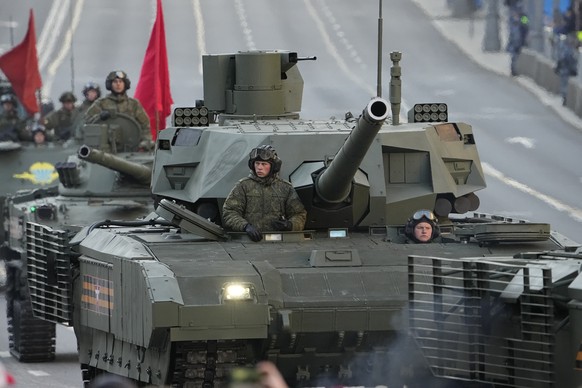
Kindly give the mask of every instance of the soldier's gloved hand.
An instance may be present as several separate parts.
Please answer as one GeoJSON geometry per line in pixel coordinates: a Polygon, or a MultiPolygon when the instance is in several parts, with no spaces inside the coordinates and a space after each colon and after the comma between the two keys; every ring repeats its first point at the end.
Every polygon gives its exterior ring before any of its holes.
{"type": "Polygon", "coordinates": [[[254,226],[249,223],[244,227],[244,230],[252,241],[256,242],[261,241],[263,237],[261,232],[254,226]]]}
{"type": "Polygon", "coordinates": [[[105,110],[99,113],[99,116],[100,120],[104,121],[110,118],[111,117],[111,113],[109,111],[105,110]]]}
{"type": "Polygon", "coordinates": [[[274,230],[279,231],[292,231],[293,227],[293,225],[291,221],[282,219],[284,220],[278,220],[274,221],[272,225],[274,230]]]}

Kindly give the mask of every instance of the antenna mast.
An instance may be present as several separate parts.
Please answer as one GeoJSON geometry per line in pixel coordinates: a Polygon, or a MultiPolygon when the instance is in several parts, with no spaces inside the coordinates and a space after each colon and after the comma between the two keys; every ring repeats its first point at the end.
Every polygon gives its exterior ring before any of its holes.
{"type": "Polygon", "coordinates": [[[71,38],[70,43],[70,56],[71,78],[71,91],[74,93],[75,78],[74,63],[73,30],[73,6],[71,1],[69,4],[69,33],[71,38]]]}
{"type": "Polygon", "coordinates": [[[379,0],[379,6],[378,29],[378,38],[377,69],[377,97],[382,97],[382,38],[383,30],[382,7],[382,0],[379,0]]]}

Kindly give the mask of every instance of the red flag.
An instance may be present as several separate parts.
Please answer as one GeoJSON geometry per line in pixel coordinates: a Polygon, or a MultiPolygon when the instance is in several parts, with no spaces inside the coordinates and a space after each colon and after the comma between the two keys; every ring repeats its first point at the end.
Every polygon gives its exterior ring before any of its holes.
{"type": "Polygon", "coordinates": [[[170,114],[173,101],[171,96],[165,34],[163,15],[161,0],[157,0],[157,13],[152,32],[145,55],[138,84],[135,93],[134,97],[140,101],[148,115],[150,119],[150,126],[152,133],[152,138],[155,140],[157,136],[157,131],[165,128],[166,119],[170,114]]]}
{"type": "Polygon", "coordinates": [[[36,91],[42,87],[42,82],[38,66],[38,60],[36,48],[36,39],[33,9],[30,9],[28,28],[25,38],[21,43],[0,57],[0,68],[10,82],[16,95],[28,113],[32,114],[39,111],[38,101],[36,97],[36,91]]]}

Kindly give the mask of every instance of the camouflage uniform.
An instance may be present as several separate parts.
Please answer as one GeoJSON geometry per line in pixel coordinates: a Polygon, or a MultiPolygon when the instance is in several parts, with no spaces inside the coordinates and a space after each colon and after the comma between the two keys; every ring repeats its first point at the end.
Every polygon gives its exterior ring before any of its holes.
{"type": "Polygon", "coordinates": [[[14,141],[14,142],[30,140],[30,135],[26,128],[25,122],[20,119],[16,110],[10,111],[3,111],[0,115],[0,141],[14,141]]]}
{"type": "Polygon", "coordinates": [[[62,108],[48,114],[44,121],[45,128],[54,130],[54,136],[47,136],[53,140],[68,140],[75,132],[75,128],[78,126],[82,119],[82,115],[76,107],[71,111],[62,108]]]}
{"type": "Polygon", "coordinates": [[[226,200],[223,207],[223,216],[224,226],[234,231],[244,231],[245,226],[250,223],[260,230],[274,230],[273,223],[283,217],[292,223],[294,231],[303,230],[306,219],[306,211],[292,185],[276,176],[261,178],[251,173],[249,177],[241,179],[232,190],[226,200]]]}
{"type": "Polygon", "coordinates": [[[79,112],[84,115],[85,115],[94,102],[95,101],[84,100],[80,106],[78,108],[79,112]]]}
{"type": "Polygon", "coordinates": [[[125,93],[117,95],[110,93],[105,97],[98,100],[89,108],[85,115],[85,120],[99,114],[103,111],[108,111],[113,114],[116,113],[122,113],[132,117],[140,124],[142,131],[141,141],[147,140],[151,141],[150,121],[148,116],[140,102],[136,99],[128,97],[125,93]]]}

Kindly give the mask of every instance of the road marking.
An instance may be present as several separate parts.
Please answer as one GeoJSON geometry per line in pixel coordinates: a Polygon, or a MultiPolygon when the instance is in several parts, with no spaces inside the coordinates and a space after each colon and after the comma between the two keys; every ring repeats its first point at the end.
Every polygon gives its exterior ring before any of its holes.
{"type": "Polygon", "coordinates": [[[323,13],[327,19],[332,28],[335,32],[338,39],[342,44],[348,54],[348,56],[352,58],[354,62],[360,66],[363,72],[368,71],[367,66],[364,62],[361,57],[358,53],[355,46],[346,38],[346,35],[341,28],[341,25],[337,21],[332,11],[325,1],[321,1],[320,4],[322,8],[323,13]]]}
{"type": "Polygon", "coordinates": [[[41,33],[37,42],[37,48],[39,71],[43,71],[54,48],[58,34],[66,20],[67,11],[61,13],[61,10],[68,10],[69,3],[63,3],[63,0],[55,0],[53,3],[46,19],[41,33]]]}
{"type": "Polygon", "coordinates": [[[40,370],[28,370],[27,372],[32,375],[36,377],[39,377],[50,376],[50,374],[44,371],[40,370]]]}
{"type": "Polygon", "coordinates": [[[567,205],[556,199],[548,195],[539,192],[526,185],[506,176],[501,172],[497,170],[487,163],[482,161],[483,172],[487,175],[497,179],[507,185],[517,189],[542,201],[559,211],[567,214],[571,218],[578,222],[582,222],[582,209],[577,208],[567,205]]]}
{"type": "Polygon", "coordinates": [[[524,146],[526,148],[531,149],[535,147],[535,139],[524,137],[509,137],[511,138],[506,138],[506,141],[511,144],[520,144],[524,146]]]}
{"type": "Polygon", "coordinates": [[[340,55],[325,27],[325,24],[318,14],[315,8],[310,0],[304,0],[305,5],[308,12],[319,32],[322,39],[326,46],[329,53],[333,58],[336,63],[346,76],[356,84],[373,96],[376,96],[376,90],[370,86],[359,77],[356,74],[350,65],[349,67],[344,60],[343,55],[340,55]]]}
{"type": "MultiPolygon", "coordinates": [[[[50,64],[47,71],[48,75],[47,81],[43,83],[43,93],[46,95],[50,95],[56,72],[69,52],[72,44],[73,35],[76,30],[81,18],[81,14],[84,4],[84,0],[79,0],[75,2],[72,19],[70,26],[66,29],[66,33],[63,41],[59,41],[61,48],[56,57],[50,64]]],[[[69,12],[62,12],[66,14],[69,12]]]]}
{"type": "Polygon", "coordinates": [[[198,50],[200,54],[200,57],[198,69],[200,75],[203,76],[203,70],[202,55],[207,55],[205,40],[205,31],[204,18],[201,9],[200,0],[192,0],[193,12],[195,20],[196,30],[196,39],[198,50]]]}
{"type": "Polygon", "coordinates": [[[247,20],[246,11],[243,4],[241,0],[235,0],[235,10],[238,16],[246,42],[247,48],[250,50],[256,50],[256,45],[253,38],[252,31],[247,20]]]}
{"type": "Polygon", "coordinates": [[[7,358],[11,357],[11,355],[9,351],[0,351],[0,358],[7,358]]]}

